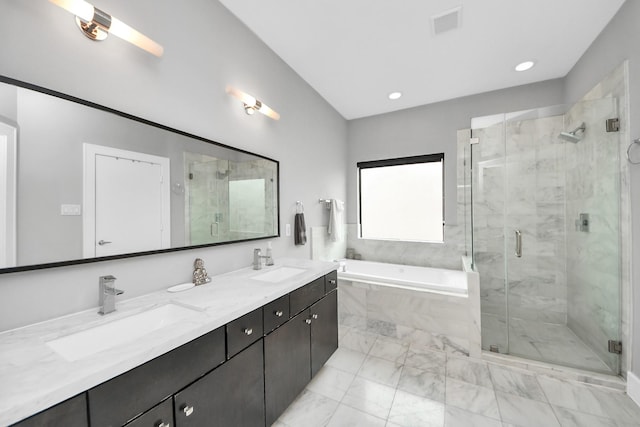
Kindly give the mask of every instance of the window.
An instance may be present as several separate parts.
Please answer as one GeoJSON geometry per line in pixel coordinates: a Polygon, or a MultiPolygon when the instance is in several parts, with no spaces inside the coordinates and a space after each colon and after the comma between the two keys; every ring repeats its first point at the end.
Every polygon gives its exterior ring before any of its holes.
{"type": "Polygon", "coordinates": [[[443,242],[444,214],[444,178],[444,153],[357,163],[359,183],[359,221],[360,237],[366,239],[413,241],[432,241],[443,242]]]}

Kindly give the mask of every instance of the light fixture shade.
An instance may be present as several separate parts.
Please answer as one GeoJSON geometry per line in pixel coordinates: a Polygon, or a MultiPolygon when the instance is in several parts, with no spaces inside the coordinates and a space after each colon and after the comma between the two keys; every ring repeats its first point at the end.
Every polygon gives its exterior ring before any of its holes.
{"type": "Polygon", "coordinates": [[[95,7],[83,0],[48,0],[51,2],[66,10],[76,16],[86,21],[92,21],[94,13],[94,8],[95,7]]]}
{"type": "Polygon", "coordinates": [[[230,94],[240,100],[244,105],[245,111],[249,114],[253,114],[248,110],[256,111],[256,110],[269,117],[275,120],[280,120],[280,114],[275,111],[271,108],[254,97],[246,93],[231,86],[226,86],[226,93],[230,94]]]}
{"type": "Polygon", "coordinates": [[[94,34],[89,34],[90,31],[97,32],[106,32],[111,33],[127,41],[152,54],[159,57],[163,56],[163,47],[146,36],[114,17],[109,15],[83,0],[48,0],[75,15],[81,22],[77,22],[81,29],[87,36],[94,40],[103,40],[107,35],[97,36],[94,34]]]}
{"type": "Polygon", "coordinates": [[[113,34],[127,41],[152,54],[160,58],[163,54],[163,47],[151,39],[114,17],[112,17],[112,21],[109,33],[113,34]]]}

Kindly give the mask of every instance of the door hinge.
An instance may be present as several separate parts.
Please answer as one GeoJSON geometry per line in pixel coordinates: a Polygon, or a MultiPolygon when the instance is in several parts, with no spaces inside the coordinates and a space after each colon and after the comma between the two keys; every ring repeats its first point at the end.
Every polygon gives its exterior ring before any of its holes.
{"type": "Polygon", "coordinates": [[[470,143],[471,145],[476,144],[480,143],[479,138],[470,138],[470,143]]]}
{"type": "Polygon", "coordinates": [[[622,341],[610,340],[608,342],[608,351],[611,353],[617,354],[621,354],[622,352],[622,341]]]}
{"type": "Polygon", "coordinates": [[[606,120],[606,132],[618,132],[620,128],[620,123],[619,118],[612,118],[606,120]]]}

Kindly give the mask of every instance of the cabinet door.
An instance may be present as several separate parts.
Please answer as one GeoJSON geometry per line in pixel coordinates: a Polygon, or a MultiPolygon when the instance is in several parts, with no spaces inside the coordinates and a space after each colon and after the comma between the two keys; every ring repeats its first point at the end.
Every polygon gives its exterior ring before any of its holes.
{"type": "Polygon", "coordinates": [[[87,413],[87,407],[86,394],[83,393],[20,422],[12,426],[15,427],[30,427],[53,426],[76,427],[84,427],[88,426],[87,413]]]}
{"type": "Polygon", "coordinates": [[[225,360],[225,329],[221,327],[207,334],[127,372],[88,391],[90,417],[92,425],[100,427],[120,426],[164,400],[217,366],[225,360]]]}
{"type": "Polygon", "coordinates": [[[214,427],[218,426],[249,427],[264,426],[265,419],[264,394],[263,351],[262,340],[259,340],[204,377],[197,381],[174,396],[174,407],[176,427],[214,427]]]}
{"type": "Polygon", "coordinates": [[[333,291],[315,304],[310,307],[311,325],[311,371],[313,377],[320,370],[325,363],[338,347],[337,305],[337,291],[333,291]]]}
{"type": "Polygon", "coordinates": [[[311,378],[310,365],[311,359],[309,338],[310,340],[309,319],[309,311],[305,310],[264,338],[265,367],[264,365],[265,379],[266,425],[270,427],[304,388],[311,378]]]}

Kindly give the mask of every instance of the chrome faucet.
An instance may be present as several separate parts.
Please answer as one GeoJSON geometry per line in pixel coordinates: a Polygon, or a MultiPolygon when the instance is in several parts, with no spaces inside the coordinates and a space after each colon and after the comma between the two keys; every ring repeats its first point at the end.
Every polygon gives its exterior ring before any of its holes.
{"type": "Polygon", "coordinates": [[[124,291],[114,288],[114,283],[116,279],[113,275],[109,275],[105,276],[99,276],[99,305],[100,307],[98,313],[102,315],[110,313],[115,311],[115,296],[119,295],[124,293],[124,291]]]}
{"type": "Polygon", "coordinates": [[[273,263],[269,264],[270,259],[272,258],[269,256],[263,256],[260,248],[259,248],[254,249],[253,269],[256,270],[261,270],[262,268],[262,259],[266,259],[267,261],[267,265],[273,265],[273,263]]]}

